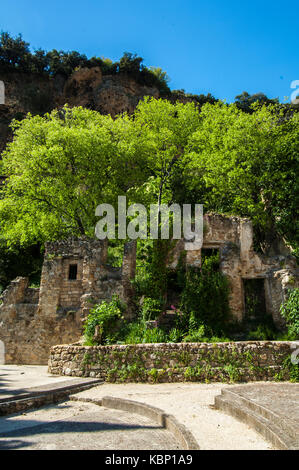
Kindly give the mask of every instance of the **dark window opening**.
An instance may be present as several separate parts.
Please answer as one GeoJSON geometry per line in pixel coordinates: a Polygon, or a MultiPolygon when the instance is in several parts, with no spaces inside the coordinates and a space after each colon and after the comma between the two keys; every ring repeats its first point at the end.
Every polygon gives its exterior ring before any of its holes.
{"type": "Polygon", "coordinates": [[[73,264],[69,266],[69,280],[76,280],[77,278],[77,264],[73,264]]]}
{"type": "Polygon", "coordinates": [[[215,272],[219,271],[220,259],[220,252],[218,248],[202,248],[201,253],[201,259],[202,265],[204,264],[210,267],[211,270],[215,272]]]}
{"type": "Polygon", "coordinates": [[[219,249],[217,248],[202,248],[201,253],[202,253],[202,257],[209,257],[214,256],[219,254],[219,249]]]}
{"type": "Polygon", "coordinates": [[[267,317],[265,297],[264,279],[258,278],[256,279],[243,279],[245,303],[245,322],[253,326],[256,324],[263,323],[266,316],[267,317]]]}

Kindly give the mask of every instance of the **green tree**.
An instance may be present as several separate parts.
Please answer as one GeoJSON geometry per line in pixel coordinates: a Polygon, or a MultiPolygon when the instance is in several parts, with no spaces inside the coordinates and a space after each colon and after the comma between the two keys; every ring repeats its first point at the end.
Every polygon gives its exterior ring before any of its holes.
{"type": "Polygon", "coordinates": [[[167,72],[163,71],[161,67],[155,67],[151,66],[150,69],[150,70],[159,80],[164,82],[167,84],[169,83],[170,79],[170,78],[167,74],[167,72]]]}
{"type": "Polygon", "coordinates": [[[250,217],[253,221],[263,249],[267,250],[276,240],[277,232],[294,246],[299,246],[295,224],[298,202],[298,146],[299,130],[297,113],[287,117],[279,106],[257,106],[252,114],[243,113],[235,104],[228,106],[222,103],[206,104],[200,110],[193,102],[185,104],[146,98],[131,116],[124,114],[113,120],[94,111],[77,108],[55,111],[43,117],[29,115],[24,121],[14,123],[14,139],[4,154],[2,171],[7,177],[0,204],[0,217],[3,236],[12,242],[34,243],[71,234],[92,234],[95,221],[95,207],[102,202],[116,203],[118,195],[127,195],[129,203],[140,202],[147,206],[154,203],[204,203],[205,211],[210,210],[250,217]]]}
{"type": "Polygon", "coordinates": [[[119,62],[119,72],[124,73],[134,74],[138,74],[141,68],[141,65],[143,61],[143,59],[135,54],[129,53],[130,52],[125,52],[119,62]]]}
{"type": "Polygon", "coordinates": [[[277,232],[295,246],[298,244],[298,233],[294,222],[298,208],[298,140],[299,134],[298,113],[286,119],[282,109],[275,105],[256,107],[253,114],[242,113],[235,104],[228,106],[222,103],[213,105],[207,104],[202,107],[199,129],[191,136],[185,155],[184,186],[198,194],[207,209],[250,217],[253,221],[263,249],[266,251],[276,240],[277,232]]]}
{"type": "Polygon", "coordinates": [[[295,288],[289,290],[287,299],[281,306],[280,310],[283,317],[285,318],[289,336],[294,339],[299,339],[299,288],[295,288]]]}
{"type": "Polygon", "coordinates": [[[146,164],[146,172],[149,176],[142,187],[135,188],[135,193],[132,189],[135,198],[140,198],[142,203],[156,203],[157,204],[175,202],[170,184],[175,168],[183,166],[183,156],[187,145],[192,134],[197,130],[200,118],[199,113],[194,103],[190,103],[184,104],[180,103],[172,104],[169,101],[146,98],[143,102],[140,102],[132,118],[134,125],[136,143],[139,153],[144,156],[144,161],[146,164]]]}
{"type": "Polygon", "coordinates": [[[21,35],[19,35],[15,38],[13,38],[6,32],[0,32],[0,65],[9,68],[17,68],[22,71],[26,71],[28,59],[30,58],[30,53],[29,44],[23,40],[21,35]]]}
{"type": "Polygon", "coordinates": [[[239,108],[246,112],[252,113],[253,111],[252,105],[257,102],[258,103],[262,105],[263,104],[269,105],[270,104],[276,104],[279,102],[278,98],[273,99],[269,99],[265,94],[261,92],[251,95],[247,92],[245,91],[241,94],[236,96],[235,98],[235,102],[238,107],[239,108]]]}
{"type": "Polygon", "coordinates": [[[14,122],[14,139],[3,154],[2,171],[7,177],[1,191],[0,214],[2,236],[11,244],[27,244],[60,238],[69,235],[93,235],[96,221],[95,214],[95,207],[102,202],[115,204],[118,195],[123,193],[133,179],[132,171],[138,183],[138,173],[133,153],[122,148],[121,135],[126,133],[131,123],[125,118],[114,121],[110,116],[103,116],[99,113],[81,108],[70,109],[66,107],[59,111],[55,111],[42,117],[29,115],[21,122],[14,122]]]}

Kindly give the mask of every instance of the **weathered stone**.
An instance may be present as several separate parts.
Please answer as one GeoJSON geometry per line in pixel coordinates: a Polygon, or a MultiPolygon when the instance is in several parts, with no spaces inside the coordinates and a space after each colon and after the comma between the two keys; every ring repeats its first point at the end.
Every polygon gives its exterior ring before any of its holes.
{"type": "Polygon", "coordinates": [[[60,347],[60,354],[61,358],[57,367],[57,347],[51,348],[49,364],[49,370],[52,374],[69,375],[70,371],[69,363],[63,359],[65,353],[72,356],[72,375],[82,375],[86,377],[100,377],[104,379],[113,380],[113,371],[117,371],[114,379],[129,382],[153,382],[157,380],[161,382],[192,381],[220,381],[234,379],[229,374],[228,366],[233,367],[233,371],[236,375],[235,380],[239,381],[276,380],[278,374],[283,374],[285,379],[289,378],[285,366],[285,362],[292,352],[292,342],[249,341],[251,342],[217,343],[188,343],[171,343],[128,345],[119,345],[88,347],[82,347],[67,345],[60,347]],[[121,370],[120,363],[128,370],[127,376],[116,375],[121,370]],[[134,364],[138,364],[139,370],[132,375],[129,374],[134,364]],[[199,358],[198,353],[199,346],[202,346],[203,357],[199,358]],[[186,349],[188,345],[188,357],[182,354],[186,349]],[[192,376],[192,367],[196,374],[192,376]],[[87,355],[90,363],[86,363],[87,355]],[[276,350],[272,347],[274,343],[276,350]]]}
{"type": "Polygon", "coordinates": [[[131,298],[133,293],[130,281],[135,274],[136,256],[136,242],[131,243],[126,247],[122,270],[106,265],[107,257],[107,242],[83,238],[81,239],[71,239],[47,244],[42,272],[40,289],[28,289],[28,279],[20,277],[13,281],[2,295],[2,303],[0,307],[0,338],[4,345],[6,353],[5,357],[6,363],[47,364],[50,347],[56,344],[72,343],[80,340],[82,333],[82,325],[91,307],[105,299],[109,301],[114,293],[118,294],[128,306],[128,316],[132,316],[131,298]],[[75,266],[75,279],[71,279],[71,266],[75,266]],[[99,280],[102,276],[106,280],[99,280]]]}
{"type": "MultiPolygon", "coordinates": [[[[204,214],[204,223],[203,249],[210,248],[219,249],[220,255],[220,270],[228,277],[230,284],[230,296],[229,300],[231,312],[236,320],[240,322],[244,319],[245,310],[244,297],[244,279],[262,279],[264,283],[266,310],[273,318],[275,324],[279,329],[285,325],[280,313],[280,306],[287,296],[288,289],[299,286],[296,259],[290,255],[286,246],[279,246],[282,252],[269,257],[255,253],[253,249],[253,231],[252,222],[248,219],[237,217],[231,217],[215,214],[204,214]]],[[[168,267],[172,268],[176,267],[184,247],[184,240],[179,240],[169,255],[168,267]]],[[[197,266],[197,261],[200,254],[196,251],[187,252],[186,264],[197,266]]]]}
{"type": "MultiPolygon", "coordinates": [[[[134,317],[133,291],[131,280],[135,276],[136,260],[136,241],[125,244],[122,268],[115,268],[107,265],[107,242],[83,238],[79,239],[75,238],[47,244],[42,273],[40,290],[28,288],[28,279],[20,277],[13,281],[2,295],[2,304],[0,308],[0,338],[4,345],[6,363],[46,364],[50,347],[56,344],[64,344],[78,342],[82,334],[82,325],[92,306],[104,300],[109,301],[113,294],[118,294],[127,306],[125,316],[128,321],[134,317]]],[[[220,269],[230,281],[230,307],[235,320],[243,321],[245,312],[243,279],[263,279],[265,291],[266,311],[271,314],[276,325],[281,328],[284,323],[280,315],[280,305],[287,298],[289,288],[298,287],[298,276],[295,259],[287,254],[286,246],[282,253],[269,258],[253,252],[253,234],[252,225],[249,219],[211,214],[205,214],[204,219],[204,231],[203,248],[215,248],[220,250],[220,269]]],[[[176,267],[184,246],[184,240],[179,240],[169,255],[168,266],[172,268],[176,267]]],[[[198,266],[201,261],[201,250],[187,251],[187,264],[198,266]]],[[[180,347],[187,351],[195,347],[198,352],[208,350],[205,344],[190,345],[186,344],[180,347]]],[[[159,349],[161,345],[150,345],[151,350],[159,349]]],[[[177,348],[175,344],[169,344],[169,350],[177,348]]],[[[62,350],[58,346],[55,350],[59,356],[62,350]]],[[[99,76],[92,75],[91,79],[100,80],[99,76]]],[[[253,343],[249,350],[253,350],[257,347],[253,343]]],[[[73,360],[69,357],[62,360],[73,360]]]]}

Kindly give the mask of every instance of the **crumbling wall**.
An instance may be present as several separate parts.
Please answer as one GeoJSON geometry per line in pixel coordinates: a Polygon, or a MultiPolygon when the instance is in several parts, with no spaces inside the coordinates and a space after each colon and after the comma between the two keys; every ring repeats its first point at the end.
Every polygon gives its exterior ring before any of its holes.
{"type": "Polygon", "coordinates": [[[40,289],[29,289],[28,284],[28,279],[20,277],[13,281],[2,295],[2,304],[0,308],[0,338],[4,343],[6,352],[5,359],[7,363],[46,364],[50,347],[56,344],[72,343],[79,340],[82,334],[83,323],[92,306],[104,300],[110,300],[113,294],[118,294],[127,305],[127,319],[132,318],[133,313],[131,304],[132,290],[130,279],[135,276],[136,251],[136,242],[131,242],[126,246],[122,268],[114,268],[107,265],[107,242],[83,238],[79,240],[75,238],[47,244],[42,272],[40,289]],[[70,278],[70,266],[76,267],[73,273],[75,278],[70,278]]]}
{"type": "MultiPolygon", "coordinates": [[[[104,300],[110,300],[113,294],[117,294],[127,304],[126,319],[131,320],[134,316],[133,293],[131,281],[135,276],[136,262],[136,241],[131,241],[125,245],[122,268],[113,268],[107,264],[107,241],[76,238],[47,244],[42,273],[40,290],[28,288],[28,278],[16,278],[2,295],[2,304],[0,308],[0,339],[4,342],[7,363],[46,364],[50,347],[56,344],[72,343],[79,340],[82,334],[82,324],[93,305],[104,300]],[[70,276],[71,266],[76,266],[74,275],[70,276]]],[[[277,327],[281,329],[284,324],[279,311],[281,303],[285,300],[289,288],[298,287],[298,274],[295,258],[285,253],[270,257],[263,256],[254,252],[252,223],[247,219],[207,213],[204,217],[204,227],[203,248],[220,249],[220,270],[228,277],[230,284],[230,306],[233,317],[240,322],[244,319],[245,310],[244,299],[244,279],[262,279],[264,283],[266,310],[271,315],[277,327]]],[[[168,266],[175,268],[184,249],[184,240],[179,240],[175,245],[167,260],[168,266]]],[[[201,260],[201,250],[187,251],[186,261],[188,265],[200,266],[201,260]]]]}
{"type": "MultiPolygon", "coordinates": [[[[219,249],[220,257],[220,270],[227,276],[230,286],[230,295],[229,300],[231,313],[236,321],[243,322],[245,313],[244,292],[244,279],[263,279],[264,284],[267,313],[271,314],[276,326],[281,329],[284,325],[284,321],[280,314],[280,305],[286,298],[288,288],[298,287],[298,271],[295,258],[290,255],[286,247],[282,250],[284,253],[269,257],[254,252],[253,245],[253,230],[252,223],[248,218],[231,217],[215,214],[205,214],[203,228],[203,249],[208,248],[219,249]]],[[[181,253],[184,249],[184,240],[179,240],[170,254],[168,260],[168,265],[171,269],[176,267],[181,253]]],[[[186,265],[199,266],[201,258],[201,250],[186,251],[186,265]]]]}

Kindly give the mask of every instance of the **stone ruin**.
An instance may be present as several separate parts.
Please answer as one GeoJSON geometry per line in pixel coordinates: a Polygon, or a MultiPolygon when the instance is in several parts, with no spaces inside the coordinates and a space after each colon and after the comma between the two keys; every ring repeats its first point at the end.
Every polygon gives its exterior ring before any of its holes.
{"type": "MultiPolygon", "coordinates": [[[[47,364],[50,347],[57,344],[67,344],[79,341],[82,334],[82,324],[92,305],[111,298],[115,292],[127,305],[126,318],[129,322],[134,318],[133,291],[131,280],[135,278],[136,260],[136,241],[125,243],[122,267],[118,268],[107,265],[107,241],[87,239],[69,239],[47,244],[42,271],[40,288],[30,288],[28,278],[20,277],[14,280],[3,293],[0,309],[0,340],[5,353],[5,363],[47,364]]],[[[281,303],[285,300],[288,289],[298,286],[298,273],[295,258],[290,255],[286,247],[282,247],[279,254],[268,257],[254,252],[252,222],[248,219],[211,214],[205,214],[204,219],[204,234],[202,250],[186,251],[186,264],[192,266],[200,266],[203,250],[219,250],[220,260],[220,270],[228,277],[230,285],[230,308],[234,319],[241,323],[244,319],[246,311],[245,298],[245,285],[248,280],[259,279],[263,289],[266,312],[271,315],[276,326],[281,329],[284,324],[279,312],[281,303]]],[[[175,269],[181,253],[184,249],[184,239],[177,242],[168,259],[169,268],[175,269]]]]}
{"type": "MultiPolygon", "coordinates": [[[[202,250],[186,251],[186,265],[200,266],[202,251],[219,250],[220,260],[220,271],[228,277],[230,288],[230,295],[229,302],[232,315],[235,320],[241,323],[245,318],[246,309],[245,300],[245,286],[247,281],[254,280],[259,280],[263,291],[266,311],[271,316],[276,327],[280,330],[284,325],[284,321],[280,314],[280,305],[286,298],[288,289],[298,287],[298,268],[295,257],[291,255],[289,249],[283,243],[279,248],[280,253],[272,256],[266,256],[255,252],[253,246],[253,228],[252,223],[248,218],[230,217],[217,214],[205,214],[204,218],[202,250]]],[[[175,268],[178,262],[180,254],[184,247],[184,240],[179,240],[171,254],[169,267],[175,268]]]]}
{"type": "Polygon", "coordinates": [[[125,245],[122,268],[117,268],[107,265],[107,242],[89,239],[69,239],[61,242],[47,243],[42,270],[40,288],[29,288],[29,278],[19,277],[11,282],[2,295],[2,303],[0,307],[0,339],[4,342],[6,363],[46,364],[48,360],[49,348],[55,344],[72,343],[79,340],[82,334],[82,323],[92,306],[104,300],[110,300],[114,293],[119,295],[127,305],[126,317],[129,321],[133,317],[132,304],[132,293],[131,279],[135,277],[136,254],[136,242],[130,242],[125,245]]]}

